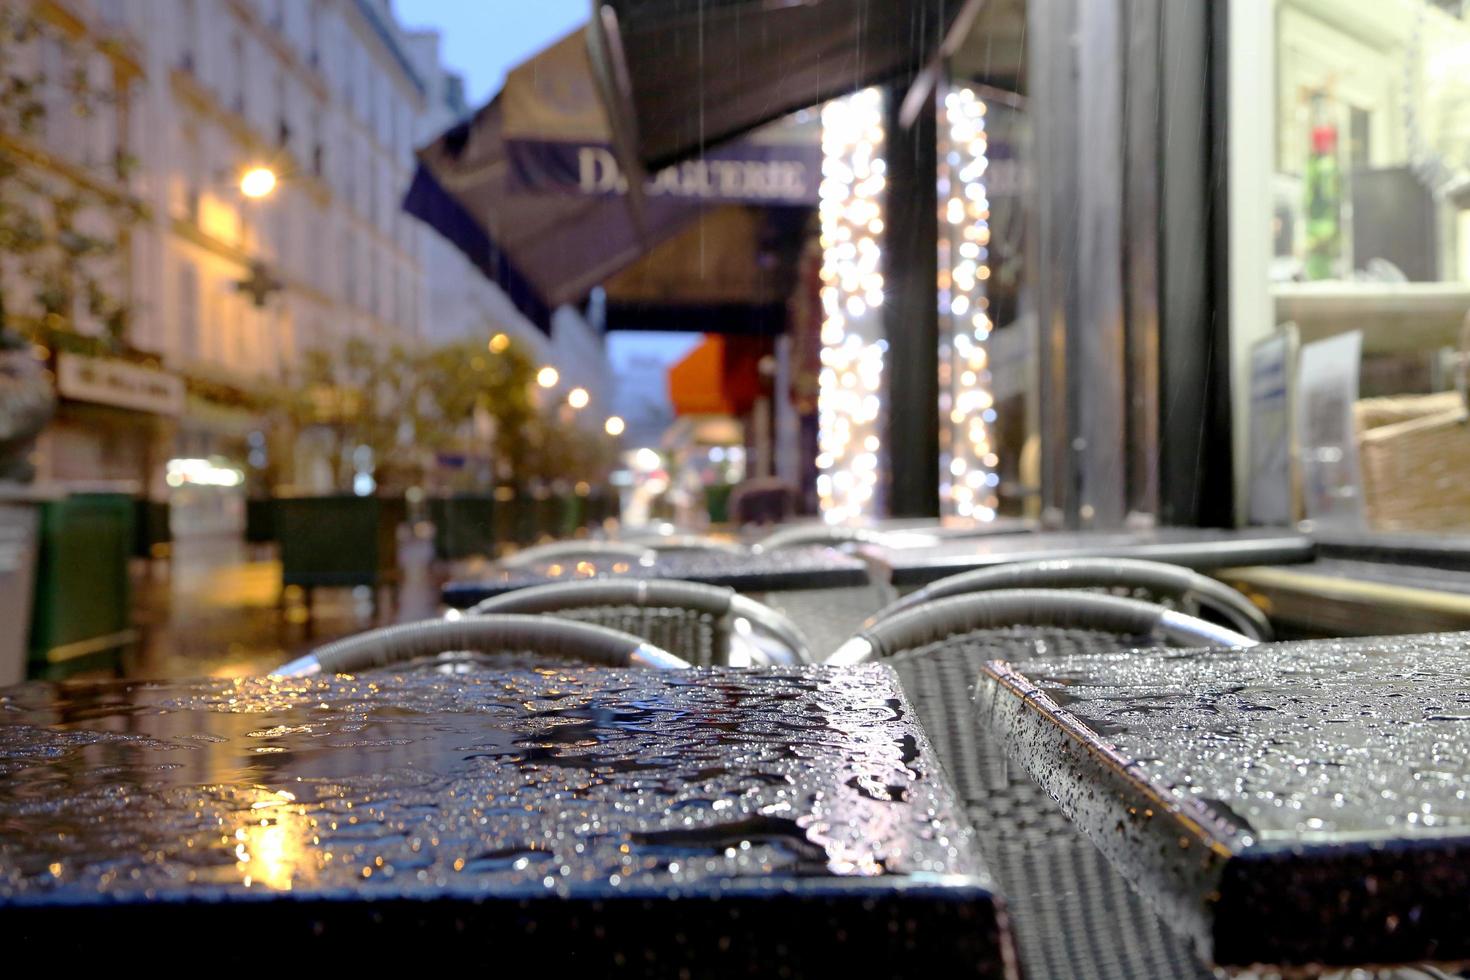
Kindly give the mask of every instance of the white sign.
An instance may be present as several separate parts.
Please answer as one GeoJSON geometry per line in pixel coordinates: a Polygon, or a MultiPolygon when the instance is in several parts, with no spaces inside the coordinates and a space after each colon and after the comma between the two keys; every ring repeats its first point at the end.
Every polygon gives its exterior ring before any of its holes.
{"type": "Polygon", "coordinates": [[[62,351],[58,356],[57,385],[60,394],[73,399],[163,415],[176,416],[182,414],[185,404],[185,385],[181,378],[163,371],[119,360],[90,357],[62,351]]]}
{"type": "Polygon", "coordinates": [[[1354,408],[1358,397],[1362,334],[1359,330],[1302,346],[1299,360],[1296,417],[1297,440],[1300,448],[1303,501],[1307,518],[1321,525],[1360,529],[1363,523],[1362,483],[1358,463],[1354,408]]]}

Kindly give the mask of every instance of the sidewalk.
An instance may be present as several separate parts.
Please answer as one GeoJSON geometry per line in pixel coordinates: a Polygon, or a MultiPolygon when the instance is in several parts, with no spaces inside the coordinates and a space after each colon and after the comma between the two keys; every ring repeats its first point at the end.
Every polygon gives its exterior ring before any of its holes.
{"type": "MultiPolygon", "coordinates": [[[[280,565],[272,550],[252,549],[236,538],[203,538],[176,542],[170,560],[134,564],[134,620],[141,637],[135,649],[122,658],[121,674],[130,678],[234,677],[264,672],[324,642],[378,625],[437,615],[439,584],[432,562],[431,541],[414,540],[400,549],[401,584],[396,590],[384,589],[376,621],[369,589],[316,589],[310,618],[299,589],[290,589],[282,602],[280,565]]],[[[105,666],[86,671],[84,676],[110,675],[113,671],[105,666]]]]}

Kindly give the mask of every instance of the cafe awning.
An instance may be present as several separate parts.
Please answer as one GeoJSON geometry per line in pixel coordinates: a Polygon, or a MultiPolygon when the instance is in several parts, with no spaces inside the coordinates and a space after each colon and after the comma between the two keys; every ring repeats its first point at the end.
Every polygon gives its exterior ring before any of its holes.
{"type": "Polygon", "coordinates": [[[465,253],[481,272],[504,289],[520,310],[543,330],[549,330],[551,312],[556,306],[581,300],[589,290],[646,252],[648,248],[697,218],[705,206],[675,199],[647,201],[641,230],[630,219],[626,204],[616,196],[524,192],[513,187],[506,144],[502,136],[503,106],[497,98],[471,120],[456,127],[419,152],[420,165],[404,203],[404,209],[432,226],[465,253]]]}
{"type": "MultiPolygon", "coordinates": [[[[816,204],[820,175],[819,133],[814,119],[788,119],[693,161],[650,175],[634,195],[611,144],[611,132],[593,80],[585,32],[579,29],[512,71],[502,92],[478,113],[419,151],[419,168],[403,207],[447,237],[489,278],[501,286],[526,316],[546,331],[554,307],[574,302],[684,229],[699,228],[700,219],[732,204],[800,213],[816,204]]],[[[673,290],[665,301],[691,303],[673,290]]],[[[702,248],[716,240],[700,228],[702,248]]]]}
{"type": "Polygon", "coordinates": [[[760,394],[759,360],[770,351],[769,342],[754,338],[711,335],[670,368],[668,374],[670,400],[677,416],[699,416],[703,415],[738,416],[748,412],[760,394]]]}
{"type": "Polygon", "coordinates": [[[601,0],[592,24],[593,63],[619,137],[618,143],[650,170],[668,165],[785,115],[925,67],[939,49],[967,0],[601,0]]]}

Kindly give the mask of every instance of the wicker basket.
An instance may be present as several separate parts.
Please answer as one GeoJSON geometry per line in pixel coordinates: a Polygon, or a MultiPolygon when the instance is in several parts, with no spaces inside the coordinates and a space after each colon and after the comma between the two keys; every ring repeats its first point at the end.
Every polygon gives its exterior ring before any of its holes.
{"type": "Polygon", "coordinates": [[[1470,529],[1470,415],[1460,394],[1453,392],[1435,395],[1364,399],[1355,406],[1365,513],[1370,528],[1386,531],[1470,529]]]}

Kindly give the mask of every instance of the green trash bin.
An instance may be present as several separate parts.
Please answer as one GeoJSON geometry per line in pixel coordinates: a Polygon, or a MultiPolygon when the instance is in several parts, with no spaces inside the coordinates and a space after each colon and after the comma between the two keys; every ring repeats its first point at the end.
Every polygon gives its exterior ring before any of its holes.
{"type": "Polygon", "coordinates": [[[116,493],[79,493],[42,504],[30,640],[30,659],[36,672],[49,673],[64,670],[67,663],[98,655],[121,652],[138,638],[131,622],[129,560],[135,545],[135,501],[131,495],[116,493]]]}

